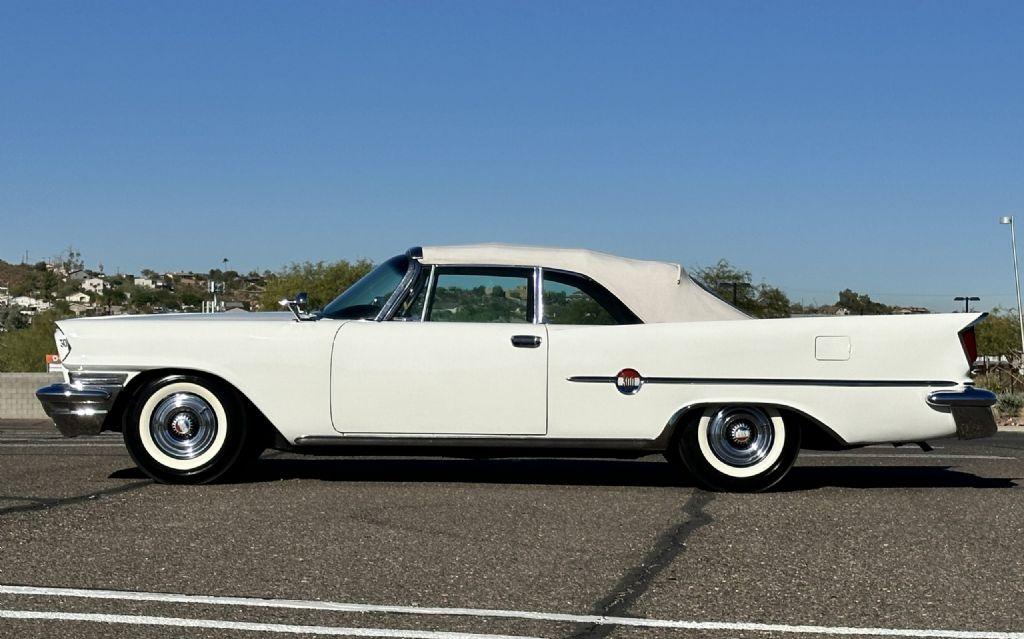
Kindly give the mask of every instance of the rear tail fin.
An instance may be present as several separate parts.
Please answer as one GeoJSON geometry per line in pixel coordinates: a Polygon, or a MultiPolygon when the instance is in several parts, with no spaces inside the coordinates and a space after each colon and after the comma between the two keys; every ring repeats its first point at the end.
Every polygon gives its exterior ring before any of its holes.
{"type": "Polygon", "coordinates": [[[975,325],[986,318],[988,314],[983,313],[961,330],[958,334],[961,345],[969,367],[972,369],[978,356],[977,341],[975,331],[975,325]]]}

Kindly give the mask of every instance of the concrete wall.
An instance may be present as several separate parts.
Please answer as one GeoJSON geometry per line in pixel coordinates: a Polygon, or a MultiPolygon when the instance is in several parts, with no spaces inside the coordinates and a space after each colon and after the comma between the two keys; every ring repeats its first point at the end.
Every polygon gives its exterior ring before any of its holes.
{"type": "Polygon", "coordinates": [[[0,419],[47,418],[34,394],[37,389],[43,386],[62,381],[62,376],[58,373],[0,373],[0,419]]]}

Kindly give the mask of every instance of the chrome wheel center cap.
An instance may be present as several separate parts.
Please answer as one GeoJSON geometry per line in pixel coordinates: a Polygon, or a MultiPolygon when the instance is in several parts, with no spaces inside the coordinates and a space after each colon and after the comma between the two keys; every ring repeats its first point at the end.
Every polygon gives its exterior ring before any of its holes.
{"type": "Polygon", "coordinates": [[[185,413],[180,413],[173,417],[169,425],[171,432],[175,435],[182,438],[189,437],[194,433],[194,425],[191,416],[185,413]]]}
{"type": "Polygon", "coordinates": [[[728,435],[730,442],[735,445],[741,447],[748,445],[751,441],[753,437],[753,428],[749,423],[743,422],[739,422],[732,425],[729,430],[728,435]]]}

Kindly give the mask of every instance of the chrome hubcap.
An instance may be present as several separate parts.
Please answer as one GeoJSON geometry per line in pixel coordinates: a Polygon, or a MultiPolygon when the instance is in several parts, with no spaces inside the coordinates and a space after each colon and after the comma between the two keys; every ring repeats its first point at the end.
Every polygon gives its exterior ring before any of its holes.
{"type": "Polygon", "coordinates": [[[765,459],[772,449],[775,438],[774,424],[766,413],[761,409],[752,407],[727,407],[717,410],[711,417],[707,432],[708,443],[715,456],[726,464],[737,467],[746,467],[754,465],[765,459]]]}
{"type": "Polygon", "coordinates": [[[151,416],[149,426],[152,439],[159,450],[172,458],[185,460],[197,457],[208,451],[216,436],[218,426],[215,412],[210,404],[203,398],[193,393],[179,392],[162,399],[155,407],[151,416]]]}
{"type": "Polygon", "coordinates": [[[737,422],[731,426],[728,433],[728,437],[730,441],[734,446],[742,448],[747,446],[752,440],[755,429],[751,424],[744,422],[737,422]]]}
{"type": "Polygon", "coordinates": [[[191,415],[184,413],[178,413],[171,421],[169,427],[173,435],[183,438],[190,438],[194,432],[194,424],[191,415]]]}

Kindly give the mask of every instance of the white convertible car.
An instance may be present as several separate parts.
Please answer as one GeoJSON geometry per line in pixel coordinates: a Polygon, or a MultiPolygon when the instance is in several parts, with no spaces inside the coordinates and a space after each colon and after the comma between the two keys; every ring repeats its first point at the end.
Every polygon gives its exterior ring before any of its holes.
{"type": "Polygon", "coordinates": [[[661,452],[710,489],[748,491],[770,488],[788,472],[801,448],[840,449],[876,443],[920,443],[943,437],[973,438],[994,435],[993,393],[973,387],[969,372],[976,353],[973,327],[984,315],[962,314],[752,320],[699,285],[679,265],[622,258],[584,250],[493,245],[416,248],[388,260],[319,311],[304,313],[302,296],[283,302],[291,312],[240,314],[185,314],[76,319],[59,322],[55,337],[66,372],[65,383],[41,388],[36,394],[62,433],[73,436],[120,430],[137,466],[160,482],[212,482],[268,447],[320,454],[430,454],[471,457],[543,455],[633,457],[661,452]]]}

